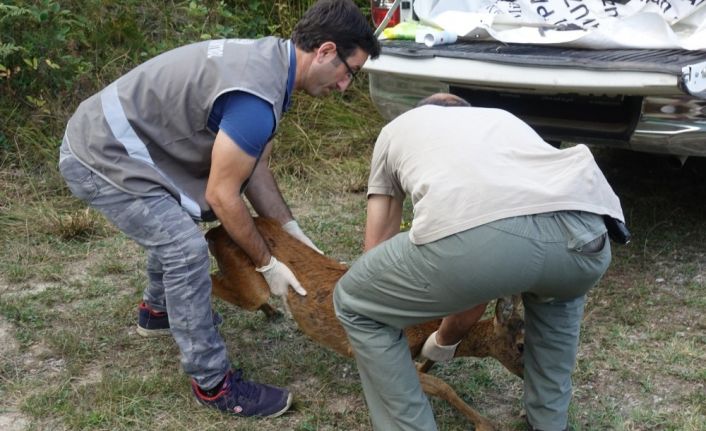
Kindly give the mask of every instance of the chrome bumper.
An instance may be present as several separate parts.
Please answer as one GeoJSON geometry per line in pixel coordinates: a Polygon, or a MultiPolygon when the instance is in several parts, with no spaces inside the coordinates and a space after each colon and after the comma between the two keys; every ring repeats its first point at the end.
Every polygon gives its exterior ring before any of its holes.
{"type": "Polygon", "coordinates": [[[706,100],[697,99],[685,96],[672,98],[660,97],[648,97],[644,99],[641,117],[631,137],[629,144],[630,148],[639,151],[686,156],[695,156],[706,157],[706,100]]]}
{"type": "MultiPolygon", "coordinates": [[[[706,157],[706,100],[683,95],[670,96],[644,97],[638,121],[632,133],[626,141],[586,141],[585,143],[605,145],[645,152],[667,154],[684,157],[689,156],[706,157]]],[[[370,73],[370,93],[372,99],[382,116],[389,120],[411,108],[421,99],[435,92],[449,92],[449,85],[438,81],[428,81],[388,74],[370,73]]]]}

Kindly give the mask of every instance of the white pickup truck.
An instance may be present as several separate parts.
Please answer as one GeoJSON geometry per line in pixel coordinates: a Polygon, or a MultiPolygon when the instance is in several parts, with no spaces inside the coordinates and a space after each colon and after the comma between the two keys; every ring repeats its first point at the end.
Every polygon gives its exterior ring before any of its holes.
{"type": "MultiPolygon", "coordinates": [[[[566,141],[608,145],[640,151],[675,155],[683,161],[689,156],[706,157],[706,51],[678,49],[585,49],[544,45],[508,44],[493,40],[475,41],[460,37],[456,43],[430,46],[410,40],[382,40],[382,53],[378,59],[367,62],[364,69],[368,72],[372,99],[383,117],[391,119],[413,106],[420,99],[432,93],[442,91],[459,95],[475,106],[494,107],[510,111],[528,123],[548,142],[556,144],[566,141]]],[[[371,11],[377,27],[392,5],[400,7],[389,15],[398,22],[416,21],[414,1],[372,0],[371,11]]]]}

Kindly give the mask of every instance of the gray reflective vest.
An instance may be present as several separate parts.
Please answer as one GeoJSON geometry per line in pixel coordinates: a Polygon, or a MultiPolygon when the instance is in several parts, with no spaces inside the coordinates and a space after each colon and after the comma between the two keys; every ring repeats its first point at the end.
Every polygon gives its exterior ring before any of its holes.
{"type": "Polygon", "coordinates": [[[290,42],[278,38],[269,37],[257,40],[231,39],[206,41],[177,48],[162,54],[140,65],[82,103],[69,121],[65,138],[72,153],[91,170],[117,187],[131,194],[148,195],[160,193],[166,188],[195,220],[208,220],[214,218],[205,200],[205,191],[210,169],[215,133],[207,128],[209,115],[217,98],[224,93],[237,90],[248,92],[269,102],[273,108],[276,129],[281,117],[288,76],[290,42]]]}

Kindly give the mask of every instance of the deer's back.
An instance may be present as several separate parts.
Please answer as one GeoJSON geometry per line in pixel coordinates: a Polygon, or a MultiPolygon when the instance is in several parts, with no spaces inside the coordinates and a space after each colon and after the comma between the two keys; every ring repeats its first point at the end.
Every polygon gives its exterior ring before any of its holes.
{"type": "MultiPolygon", "coordinates": [[[[304,333],[317,342],[343,355],[352,356],[345,332],[335,316],[332,297],[336,283],[347,270],[346,266],[328,257],[321,255],[291,236],[275,221],[262,218],[255,218],[255,224],[274,256],[289,267],[309,294],[303,297],[290,290],[288,297],[288,304],[293,318],[304,333]]],[[[241,302],[250,305],[246,308],[253,310],[266,303],[269,296],[269,290],[264,280],[255,270],[254,264],[235,244],[221,225],[210,230],[207,235],[211,251],[217,261],[221,273],[219,277],[224,283],[230,297],[244,298],[241,302]]],[[[436,320],[409,328],[406,333],[412,351],[416,356],[428,335],[438,327],[440,321],[436,320]]]]}

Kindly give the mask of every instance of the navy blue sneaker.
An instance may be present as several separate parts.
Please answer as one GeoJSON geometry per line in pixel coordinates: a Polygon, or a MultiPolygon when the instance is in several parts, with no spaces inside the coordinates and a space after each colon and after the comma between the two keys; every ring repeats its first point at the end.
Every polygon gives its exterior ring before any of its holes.
{"type": "MultiPolygon", "coordinates": [[[[137,333],[142,336],[147,337],[170,335],[171,333],[167,313],[154,311],[143,301],[138,308],[138,318],[137,333]]],[[[213,322],[216,327],[221,325],[223,320],[219,313],[213,310],[213,322]]]]}
{"type": "Polygon", "coordinates": [[[222,387],[216,395],[209,396],[192,380],[192,391],[200,404],[214,408],[233,415],[249,417],[253,416],[269,418],[280,416],[288,410],[292,402],[292,395],[288,390],[270,385],[262,384],[242,379],[242,370],[238,369],[234,372],[230,370],[226,375],[222,387]]]}

